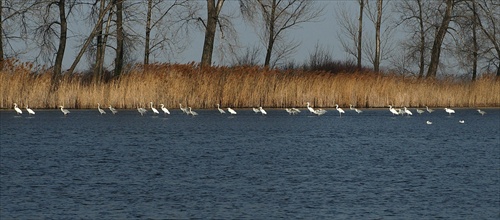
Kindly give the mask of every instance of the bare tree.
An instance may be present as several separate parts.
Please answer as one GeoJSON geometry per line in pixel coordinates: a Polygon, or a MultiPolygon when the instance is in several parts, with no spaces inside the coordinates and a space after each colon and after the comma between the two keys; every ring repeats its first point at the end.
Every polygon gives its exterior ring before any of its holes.
{"type": "Polygon", "coordinates": [[[445,0],[445,8],[443,12],[442,18],[440,23],[435,34],[433,44],[431,51],[431,57],[427,73],[427,78],[432,78],[436,77],[437,72],[440,58],[441,54],[441,49],[446,33],[447,35],[449,25],[452,18],[453,9],[455,5],[455,0],[445,0]]]}
{"type": "Polygon", "coordinates": [[[341,28],[340,32],[337,32],[337,36],[343,48],[346,53],[353,56],[357,61],[357,68],[360,69],[362,68],[362,56],[363,52],[362,48],[363,42],[363,19],[365,3],[366,0],[358,0],[359,8],[358,22],[357,25],[351,16],[350,10],[346,10],[345,8],[340,6],[336,8],[335,16],[337,21],[341,28]]]}
{"type": "Polygon", "coordinates": [[[382,10],[383,0],[377,0],[377,18],[375,24],[376,37],[375,42],[376,40],[375,51],[374,66],[374,70],[375,72],[379,72],[381,57],[380,59],[381,48],[380,37],[380,33],[382,18],[382,10]]]}
{"type": "Polygon", "coordinates": [[[32,6],[33,8],[36,3],[33,3],[24,1],[20,2],[12,0],[2,0],[0,3],[0,53],[1,65],[3,66],[3,62],[5,57],[13,56],[14,57],[24,52],[16,51],[12,45],[11,41],[16,40],[24,40],[27,32],[27,20],[24,15],[29,11],[32,6]]]}
{"type": "MultiPolygon", "coordinates": [[[[201,66],[210,66],[212,62],[212,58],[214,47],[216,28],[217,30],[217,24],[219,21],[219,16],[223,6],[225,0],[217,0],[217,2],[214,0],[207,0],[207,20],[203,24],[205,28],[205,37],[203,47],[201,62],[201,66]]],[[[203,20],[200,18],[201,22],[203,20]]]]}
{"type": "Polygon", "coordinates": [[[146,23],[146,30],[144,38],[145,47],[144,50],[144,64],[149,64],[150,57],[157,49],[172,55],[176,52],[181,52],[184,48],[185,40],[188,36],[189,24],[193,18],[195,13],[198,9],[195,4],[190,4],[189,0],[160,1],[158,0],[147,0],[148,4],[147,6],[146,23]],[[153,33],[154,37],[150,37],[153,33]]]}
{"type": "MultiPolygon", "coordinates": [[[[261,25],[262,31],[262,38],[266,43],[266,54],[264,64],[264,66],[270,66],[273,52],[276,48],[276,43],[280,41],[282,42],[286,41],[285,36],[286,31],[303,23],[316,21],[321,15],[323,11],[323,8],[314,7],[314,2],[307,0],[259,0],[255,1],[247,0],[240,0],[242,12],[245,18],[255,24],[261,25]],[[261,21],[257,21],[255,13],[259,13],[261,21]]],[[[275,59],[280,59],[286,54],[290,54],[298,45],[298,43],[288,42],[290,43],[280,45],[282,46],[275,59]]]]}
{"type": "Polygon", "coordinates": [[[365,3],[363,2],[366,0],[358,0],[359,5],[359,9],[358,28],[357,47],[357,68],[360,70],[362,67],[362,41],[363,19],[364,7],[365,3]]]}
{"type": "Polygon", "coordinates": [[[497,78],[500,77],[500,14],[500,5],[497,1],[493,0],[482,0],[477,2],[477,9],[479,10],[474,10],[478,25],[482,32],[491,43],[492,47],[488,49],[490,56],[488,59],[488,64],[496,66],[497,69],[496,74],[497,78]]]}
{"type": "Polygon", "coordinates": [[[242,66],[246,65],[251,66],[258,65],[258,54],[261,53],[261,52],[258,46],[254,46],[252,47],[246,47],[244,53],[242,54],[237,54],[234,56],[232,61],[233,65],[237,65],[242,66]]]}
{"type": "Polygon", "coordinates": [[[123,0],[114,0],[114,3],[116,7],[116,49],[115,62],[114,75],[117,76],[121,74],[123,68],[124,60],[124,40],[123,19],[123,0]]]}
{"type": "Polygon", "coordinates": [[[108,5],[104,8],[103,13],[101,13],[98,19],[91,32],[85,41],[76,57],[68,71],[68,75],[73,73],[81,58],[90,44],[92,40],[99,32],[103,21],[108,11],[111,10],[114,5],[113,3],[108,3],[108,5]]]}
{"type": "Polygon", "coordinates": [[[369,1],[366,5],[367,9],[365,12],[369,19],[374,25],[375,37],[373,38],[366,38],[363,50],[367,58],[373,65],[374,71],[377,72],[380,70],[380,65],[382,61],[386,60],[390,57],[392,49],[394,45],[392,41],[392,32],[394,31],[394,27],[389,25],[384,25],[384,29],[382,31],[382,23],[388,20],[389,14],[385,12],[390,8],[390,4],[386,2],[384,5],[383,0],[377,0],[375,8],[369,1]]]}
{"type": "Polygon", "coordinates": [[[452,48],[456,59],[459,65],[463,69],[469,70],[472,74],[472,80],[474,81],[477,76],[478,67],[480,52],[480,46],[478,42],[479,33],[477,18],[477,12],[476,1],[467,1],[462,4],[456,6],[455,8],[457,16],[455,18],[456,28],[454,28],[454,35],[453,39],[455,44],[452,48]]]}
{"type": "Polygon", "coordinates": [[[2,14],[3,10],[3,1],[0,1],[0,31],[1,29],[0,38],[0,71],[3,70],[4,62],[3,42],[3,18],[2,14]]]}
{"type": "MultiPolygon", "coordinates": [[[[397,3],[395,8],[401,16],[396,23],[397,26],[403,26],[403,29],[409,33],[409,37],[402,42],[403,49],[406,53],[404,57],[409,63],[416,62],[418,70],[418,77],[421,78],[424,76],[425,68],[428,58],[427,54],[430,49],[429,42],[429,36],[432,30],[429,19],[431,19],[432,8],[435,7],[429,1],[421,0],[405,0],[397,3]]],[[[406,69],[411,72],[410,68],[406,69]]]]}

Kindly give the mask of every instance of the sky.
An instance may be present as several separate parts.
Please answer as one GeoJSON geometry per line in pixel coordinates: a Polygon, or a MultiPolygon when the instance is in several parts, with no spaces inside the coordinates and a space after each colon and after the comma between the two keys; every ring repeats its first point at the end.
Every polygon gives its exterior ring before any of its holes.
{"type": "MultiPolygon", "coordinates": [[[[300,63],[307,61],[309,54],[313,52],[316,45],[317,44],[327,49],[332,51],[332,55],[335,59],[344,60],[346,59],[346,55],[341,47],[341,45],[338,41],[337,32],[339,29],[335,16],[335,7],[344,6],[349,9],[351,9],[357,5],[356,0],[334,1],[328,0],[330,1],[315,1],[317,5],[324,6],[324,10],[322,15],[317,22],[312,22],[304,23],[297,27],[286,32],[288,38],[301,42],[300,46],[291,58],[300,63]]],[[[235,23],[242,44],[251,47],[254,45],[262,45],[262,43],[255,32],[255,28],[239,19],[235,23]]],[[[193,42],[193,46],[184,52],[182,56],[175,60],[180,62],[199,61],[201,57],[203,42],[203,33],[199,33],[193,42]]],[[[230,10],[234,9],[238,10],[237,2],[229,1],[223,6],[230,10]]],[[[265,55],[265,50],[262,49],[261,54],[261,59],[263,62],[265,55]]],[[[217,62],[217,57],[213,59],[217,62]]]]}

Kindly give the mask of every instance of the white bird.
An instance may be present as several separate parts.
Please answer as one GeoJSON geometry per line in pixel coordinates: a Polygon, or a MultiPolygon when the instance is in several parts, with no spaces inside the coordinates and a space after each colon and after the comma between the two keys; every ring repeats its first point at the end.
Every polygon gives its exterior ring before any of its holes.
{"type": "Polygon", "coordinates": [[[428,113],[432,113],[434,110],[433,109],[429,109],[427,105],[426,108],[426,109],[428,113]]]}
{"type": "Polygon", "coordinates": [[[404,107],[404,112],[408,115],[413,115],[411,111],[408,109],[406,108],[408,107],[404,107]]]}
{"type": "Polygon", "coordinates": [[[114,114],[116,114],[118,111],[110,105],[109,107],[110,111],[114,114]]]}
{"type": "Polygon", "coordinates": [[[431,125],[433,123],[430,121],[426,121],[426,124],[431,125]]]}
{"type": "Polygon", "coordinates": [[[147,113],[147,110],[146,109],[141,107],[137,107],[138,112],[142,115],[140,116],[142,116],[147,113]]]}
{"type": "Polygon", "coordinates": [[[228,107],[227,109],[229,113],[233,115],[237,114],[237,112],[231,108],[228,107]]]}
{"type": "Polygon", "coordinates": [[[266,115],[268,113],[261,107],[259,107],[259,111],[260,111],[262,115],[266,115]]]}
{"type": "Polygon", "coordinates": [[[182,112],[188,114],[187,108],[183,108],[181,103],[179,103],[180,109],[182,112]]]}
{"type": "Polygon", "coordinates": [[[261,111],[257,108],[253,108],[254,113],[259,113],[261,111]]]}
{"type": "Polygon", "coordinates": [[[307,102],[307,108],[311,113],[316,114],[315,110],[311,107],[309,102],[307,102]]]}
{"type": "Polygon", "coordinates": [[[150,107],[154,114],[159,114],[159,111],[155,108],[153,106],[153,102],[150,102],[150,107]]]}
{"type": "Polygon", "coordinates": [[[198,115],[198,113],[194,111],[193,112],[191,107],[189,107],[188,116],[190,114],[194,116],[198,115]]]}
{"type": "Polygon", "coordinates": [[[218,110],[221,114],[225,114],[226,112],[222,109],[220,108],[220,104],[217,104],[217,108],[218,110]]]}
{"type": "Polygon", "coordinates": [[[61,111],[64,115],[65,116],[71,112],[68,110],[63,108],[63,106],[59,106],[61,111]]]}
{"type": "Polygon", "coordinates": [[[460,125],[461,124],[464,124],[466,122],[463,120],[459,120],[460,125]]]}
{"type": "Polygon", "coordinates": [[[351,104],[350,105],[350,110],[354,110],[355,112],[359,114],[363,112],[363,111],[356,108],[351,104]]]}
{"type": "Polygon", "coordinates": [[[28,107],[28,106],[27,104],[26,109],[30,115],[34,115],[35,113],[32,109],[28,107]]]}
{"type": "Polygon", "coordinates": [[[98,110],[101,115],[103,114],[107,114],[106,113],[103,109],[100,108],[100,104],[98,103],[97,102],[98,106],[98,110]]]}
{"type": "Polygon", "coordinates": [[[454,114],[456,112],[452,109],[446,108],[443,109],[451,116],[451,114],[454,114]]]}
{"type": "Polygon", "coordinates": [[[341,108],[340,109],[338,104],[334,104],[336,105],[336,109],[339,113],[340,117],[342,116],[340,115],[346,112],[341,108]]]}
{"type": "Polygon", "coordinates": [[[296,108],[294,108],[288,109],[290,108],[285,108],[285,109],[290,115],[294,115],[300,113],[300,110],[296,108]]]}
{"type": "Polygon", "coordinates": [[[170,114],[169,110],[165,107],[164,108],[164,104],[160,104],[162,111],[166,114],[170,114]]]}
{"type": "Polygon", "coordinates": [[[22,110],[20,109],[16,103],[14,103],[14,108],[18,115],[21,114],[22,114],[22,110]]]}
{"type": "Polygon", "coordinates": [[[391,106],[393,105],[389,105],[389,109],[392,114],[395,115],[399,115],[399,112],[395,109],[391,106]]]}
{"type": "Polygon", "coordinates": [[[327,111],[323,109],[318,109],[314,111],[314,115],[315,114],[319,116],[325,114],[327,111]]]}
{"type": "Polygon", "coordinates": [[[477,111],[483,116],[485,116],[483,115],[487,113],[486,112],[479,109],[477,111]]]}
{"type": "Polygon", "coordinates": [[[416,109],[416,112],[419,114],[421,114],[425,112],[425,111],[420,109],[416,109]]]}

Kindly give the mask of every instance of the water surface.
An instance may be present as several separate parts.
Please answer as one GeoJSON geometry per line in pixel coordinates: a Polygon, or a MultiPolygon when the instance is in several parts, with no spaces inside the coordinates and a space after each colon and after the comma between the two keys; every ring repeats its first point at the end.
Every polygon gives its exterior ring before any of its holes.
{"type": "Polygon", "coordinates": [[[304,110],[299,115],[291,116],[281,109],[267,110],[268,115],[255,114],[249,109],[237,109],[238,115],[220,115],[217,110],[196,110],[200,114],[195,117],[184,115],[177,110],[171,110],[172,115],[153,116],[149,113],[141,117],[137,111],[122,110],[117,114],[100,115],[96,110],[74,110],[65,118],[59,110],[38,110],[35,116],[17,116],[13,110],[0,111],[0,219],[77,218],[108,219],[141,218],[203,218],[232,219],[239,218],[262,219],[284,218],[315,219],[427,219],[432,218],[461,219],[500,219],[500,109],[486,109],[487,114],[482,116],[473,109],[456,109],[457,114],[450,116],[440,109],[431,114],[407,116],[394,116],[386,109],[365,110],[360,114],[348,110],[341,118],[333,108],[322,116],[313,116],[304,110]],[[425,124],[428,119],[433,125],[425,124]]]}

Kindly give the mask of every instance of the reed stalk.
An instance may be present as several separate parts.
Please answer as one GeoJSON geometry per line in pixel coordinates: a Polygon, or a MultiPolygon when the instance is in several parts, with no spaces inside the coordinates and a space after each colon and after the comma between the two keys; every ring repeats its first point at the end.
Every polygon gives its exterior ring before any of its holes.
{"type": "Polygon", "coordinates": [[[156,107],[163,103],[168,108],[178,108],[180,103],[184,106],[190,106],[194,108],[215,108],[217,103],[225,107],[242,108],[262,106],[268,108],[304,107],[306,102],[310,102],[316,107],[329,108],[338,104],[346,108],[351,103],[359,108],[395,106],[418,107],[500,107],[500,81],[492,75],[484,75],[475,81],[459,80],[455,78],[435,79],[424,79],[366,72],[343,74],[333,74],[317,71],[267,69],[254,66],[222,67],[205,67],[201,69],[197,64],[155,64],[135,67],[129,72],[107,81],[93,82],[92,78],[81,74],[65,75],[60,79],[59,86],[55,91],[51,91],[51,71],[45,70],[33,71],[34,67],[29,64],[10,61],[0,73],[0,108],[12,108],[14,103],[18,103],[23,108],[27,105],[33,108],[56,108],[62,104],[67,108],[96,108],[98,102],[104,107],[112,106],[122,109],[131,109],[140,106],[149,108],[149,102],[154,102],[156,107]]]}

